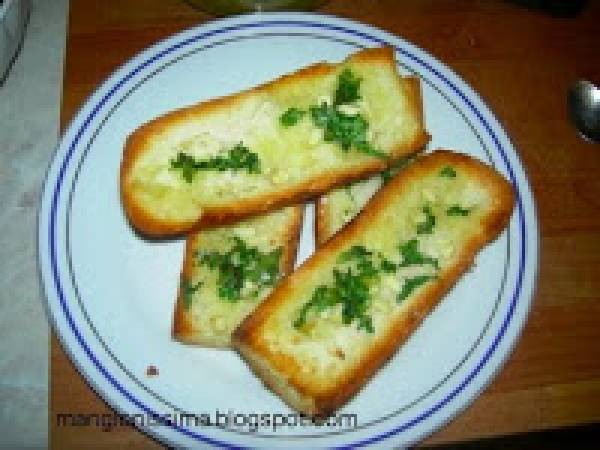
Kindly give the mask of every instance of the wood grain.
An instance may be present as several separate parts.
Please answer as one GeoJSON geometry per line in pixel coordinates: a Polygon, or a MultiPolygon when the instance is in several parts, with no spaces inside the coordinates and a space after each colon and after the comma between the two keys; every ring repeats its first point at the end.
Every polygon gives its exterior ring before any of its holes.
{"type": "MultiPolygon", "coordinates": [[[[531,316],[513,355],[487,390],[457,418],[426,440],[426,444],[443,443],[567,425],[600,421],[600,192],[600,146],[582,141],[567,121],[564,93],[569,85],[580,76],[600,82],[600,41],[596,30],[600,19],[600,3],[591,1],[576,19],[559,19],[503,1],[397,0],[348,1],[332,0],[321,11],[375,25],[409,40],[447,63],[480,93],[509,132],[530,177],[537,204],[541,238],[541,257],[538,284],[531,316]]],[[[179,0],[144,0],[118,0],[97,1],[71,0],[61,122],[65,126],[85,99],[113,70],[143,48],[182,29],[211,19],[179,0]]],[[[131,427],[116,427],[107,432],[94,427],[63,427],[56,424],[56,414],[66,412],[112,414],[112,410],[90,389],[53,337],[51,344],[50,446],[57,449],[157,448],[161,445],[131,427]]]]}

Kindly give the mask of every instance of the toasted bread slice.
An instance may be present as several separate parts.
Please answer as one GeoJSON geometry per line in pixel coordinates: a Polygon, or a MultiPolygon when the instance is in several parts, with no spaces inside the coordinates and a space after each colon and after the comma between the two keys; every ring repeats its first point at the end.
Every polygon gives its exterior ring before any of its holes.
{"type": "Polygon", "coordinates": [[[232,332],[249,313],[272,291],[274,284],[293,270],[301,228],[304,206],[292,206],[230,225],[201,231],[187,238],[181,281],[175,308],[173,328],[173,337],[181,342],[216,347],[230,347],[232,332]]]}
{"type": "Polygon", "coordinates": [[[412,161],[412,156],[398,161],[391,167],[381,174],[334,189],[318,198],[315,202],[315,240],[318,247],[339,231],[357,215],[379,189],[405,166],[412,161]]]}
{"type": "Polygon", "coordinates": [[[240,219],[288,205],[299,204],[302,200],[322,193],[333,187],[382,171],[397,159],[419,150],[430,139],[424,128],[419,82],[416,78],[399,76],[392,48],[376,48],[359,51],[340,64],[319,63],[241,93],[208,101],[168,113],[141,126],[127,138],[120,173],[122,203],[131,223],[144,234],[158,236],[188,233],[211,225],[231,223],[240,219]]]}
{"type": "Polygon", "coordinates": [[[397,350],[469,266],[480,248],[497,237],[507,224],[513,208],[514,199],[511,185],[493,169],[470,157],[447,151],[439,151],[420,157],[379,190],[357,217],[321,247],[298,269],[284,280],[271,294],[240,326],[233,334],[234,346],[265,383],[295,409],[310,415],[328,415],[354,395],[397,350]]]}

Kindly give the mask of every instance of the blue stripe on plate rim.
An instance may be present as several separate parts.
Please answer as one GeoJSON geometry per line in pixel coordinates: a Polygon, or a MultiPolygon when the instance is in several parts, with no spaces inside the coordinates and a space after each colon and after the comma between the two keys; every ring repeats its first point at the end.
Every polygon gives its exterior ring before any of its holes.
{"type": "MultiPolygon", "coordinates": [[[[521,239],[519,251],[519,265],[515,289],[507,313],[497,334],[479,362],[459,384],[440,401],[412,419],[386,432],[339,447],[344,448],[369,445],[404,432],[430,417],[454,399],[477,375],[488,362],[505,334],[513,317],[517,302],[521,295],[527,251],[526,247],[527,231],[522,198],[516,178],[508,156],[493,128],[468,96],[462,92],[458,86],[436,68],[410,50],[367,32],[332,23],[315,22],[316,16],[311,14],[310,19],[303,19],[301,15],[293,15],[295,19],[269,20],[260,20],[260,16],[246,16],[259,20],[219,27],[185,38],[154,54],[139,64],[116,82],[92,109],[78,129],[69,146],[59,170],[51,198],[49,228],[49,245],[52,276],[62,311],[67,322],[77,341],[89,359],[110,384],[129,401],[149,415],[156,418],[170,428],[196,440],[218,446],[230,448],[244,448],[194,432],[162,418],[160,414],[150,408],[123,387],[119,382],[103,365],[86,342],[73,319],[66,300],[60,278],[57,260],[56,227],[57,211],[62,184],[71,159],[82,136],[94,118],[116,92],[122,88],[127,82],[153,63],[178,50],[189,45],[214,36],[247,29],[269,27],[302,27],[336,32],[361,38],[374,44],[392,46],[402,56],[408,58],[432,74],[460,98],[483,126],[494,143],[497,151],[501,157],[516,194],[519,228],[521,239]]],[[[177,39],[178,35],[170,39],[177,39]]]]}

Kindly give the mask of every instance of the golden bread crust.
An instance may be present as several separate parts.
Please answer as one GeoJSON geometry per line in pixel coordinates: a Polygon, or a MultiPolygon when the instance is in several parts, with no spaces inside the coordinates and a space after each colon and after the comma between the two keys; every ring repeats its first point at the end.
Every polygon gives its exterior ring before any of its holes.
{"type": "MultiPolygon", "coordinates": [[[[314,200],[315,208],[314,222],[315,238],[316,243],[319,247],[336,232],[335,226],[332,220],[333,209],[331,207],[330,193],[325,193],[314,200]]],[[[422,106],[422,97],[419,78],[414,76],[403,78],[409,91],[408,97],[411,101],[413,113],[417,117],[421,123],[424,123],[424,114],[422,106]]],[[[418,150],[423,150],[423,146],[418,150]]]]}
{"type": "MultiPolygon", "coordinates": [[[[191,315],[185,307],[182,288],[182,283],[180,283],[176,299],[172,330],[172,337],[179,342],[204,346],[226,348],[230,346],[220,340],[209,337],[192,322],[191,315]]],[[[286,230],[273,230],[273,233],[280,233],[281,241],[284,242],[281,260],[281,273],[283,278],[293,271],[303,219],[304,205],[298,205],[290,208],[291,217],[286,230]]],[[[196,259],[194,254],[198,248],[197,241],[202,232],[189,235],[186,241],[183,265],[181,275],[182,280],[191,279],[193,266],[196,259]]]]}
{"type": "Polygon", "coordinates": [[[315,241],[316,246],[318,247],[322,246],[330,234],[329,231],[332,227],[329,218],[330,217],[327,202],[327,194],[318,197],[314,202],[315,212],[314,219],[315,241]]]}
{"type": "MultiPolygon", "coordinates": [[[[412,138],[399,144],[389,152],[390,157],[387,161],[377,158],[320,175],[316,175],[304,182],[298,182],[269,193],[260,194],[234,202],[224,203],[217,206],[204,205],[197,218],[189,220],[172,220],[157,217],[145,208],[136,196],[129,180],[136,162],[151,146],[152,140],[166,130],[179,124],[195,120],[214,111],[233,109],[246,98],[288,85],[292,86],[300,81],[329,74],[337,70],[338,65],[326,63],[318,63],[251,89],[235,94],[218,98],[172,111],[141,126],[129,135],[126,140],[119,178],[120,182],[121,201],[129,221],[138,231],[150,237],[165,237],[194,232],[204,228],[233,223],[242,219],[290,205],[299,204],[331,189],[382,171],[396,160],[421,150],[430,138],[424,127],[422,105],[418,80],[412,77],[404,78],[398,76],[398,86],[407,96],[412,112],[420,121],[419,129],[412,138]]],[[[393,48],[383,47],[363,50],[350,56],[347,61],[368,61],[384,63],[396,70],[393,48]]]]}
{"type": "Polygon", "coordinates": [[[328,414],[340,407],[362,388],[365,384],[410,336],[428,314],[472,263],[476,254],[486,243],[495,239],[508,223],[514,204],[514,195],[511,185],[493,169],[468,156],[444,150],[439,150],[429,155],[421,156],[381,189],[377,193],[355,219],[320,247],[311,258],[278,286],[253,314],[246,318],[234,333],[233,338],[234,346],[265,383],[279,394],[286,402],[299,411],[313,415],[328,414]],[[303,278],[312,272],[329,267],[326,262],[343,250],[354,237],[362,235],[393,200],[410,189],[411,185],[424,176],[447,165],[452,165],[487,190],[493,200],[489,213],[483,218],[477,232],[459,249],[456,262],[441,272],[435,283],[429,283],[411,299],[406,311],[394,318],[390,327],[370,345],[369,350],[361,355],[360,361],[349,367],[338,377],[325,384],[302,373],[299,362],[287,355],[272,351],[262,334],[266,322],[293,294],[295,286],[301,285],[303,278]]]}

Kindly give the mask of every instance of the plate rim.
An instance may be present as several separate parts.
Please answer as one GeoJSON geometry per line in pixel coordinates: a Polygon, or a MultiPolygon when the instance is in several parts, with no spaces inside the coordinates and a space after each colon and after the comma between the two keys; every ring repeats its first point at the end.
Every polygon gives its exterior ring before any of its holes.
{"type": "MultiPolygon", "coordinates": [[[[51,158],[43,185],[38,213],[38,266],[41,284],[44,291],[46,300],[45,304],[47,313],[63,347],[91,387],[104,399],[111,397],[95,381],[86,371],[70,347],[74,336],[63,336],[62,329],[53,315],[57,312],[52,309],[49,288],[46,284],[42,254],[42,238],[46,231],[50,231],[50,238],[55,237],[57,231],[43,229],[44,221],[43,211],[47,208],[46,201],[51,185],[50,181],[56,181],[49,178],[53,169],[60,164],[59,156],[64,156],[58,176],[58,181],[53,191],[50,213],[56,215],[56,195],[60,190],[59,185],[70,157],[74,154],[78,144],[74,142],[68,145],[75,128],[80,128],[74,140],[81,137],[86,126],[91,122],[91,118],[103,105],[96,102],[97,97],[108,91],[111,95],[133,77],[132,73],[140,73],[155,60],[157,55],[161,57],[192,42],[198,42],[206,36],[219,32],[230,32],[258,26],[304,26],[322,28],[357,36],[372,43],[392,45],[397,53],[406,56],[419,63],[447,84],[454,86],[455,92],[469,105],[486,127],[489,135],[493,139],[505,165],[517,194],[518,201],[517,208],[520,213],[523,236],[522,247],[533,244],[529,252],[532,256],[528,261],[534,266],[527,292],[523,289],[522,282],[525,276],[520,272],[517,282],[516,291],[511,302],[511,312],[507,316],[508,322],[502,327],[503,331],[498,336],[502,339],[514,312],[516,301],[526,295],[526,308],[517,326],[517,336],[512,338],[508,350],[503,353],[494,368],[494,373],[486,377],[480,385],[477,391],[459,405],[458,409],[450,412],[448,419],[455,417],[458,412],[470,404],[480,391],[488,385],[496,372],[500,370],[506,359],[511,353],[526,322],[533,299],[533,294],[536,284],[539,262],[539,233],[536,208],[527,175],[518,155],[515,147],[499,121],[481,97],[451,69],[430,53],[417,47],[413,44],[400,37],[372,26],[351,20],[323,14],[289,13],[271,13],[267,14],[252,14],[232,17],[213,21],[190,28],[160,41],[133,56],[113,72],[88,98],[73,117],[60,142],[51,158]],[[395,40],[420,52],[442,68],[445,74],[418,56],[410,54],[406,49],[393,42],[395,40]],[[507,141],[511,155],[516,161],[517,175],[522,176],[522,181],[513,172],[513,168],[500,142],[502,138],[507,141]],[[519,192],[523,194],[529,210],[529,223],[526,224],[525,211],[519,192]],[[492,118],[492,128],[486,121],[477,106],[492,118]],[[456,87],[445,75],[449,75],[464,85],[456,87]],[[120,84],[109,91],[108,89],[116,78],[121,78],[120,84]],[[526,225],[534,225],[534,229],[529,229],[529,240],[524,233],[526,225]],[[84,121],[85,111],[95,106],[92,112],[84,121]],[[500,134],[500,139],[494,134],[494,130],[500,134]],[[471,98],[462,93],[464,89],[471,98]],[[145,57],[154,53],[152,58],[145,57]],[[481,105],[474,105],[472,100],[481,105]],[[67,148],[67,152],[60,151],[67,148]],[[226,26],[231,23],[235,26],[226,26]],[[120,76],[130,72],[124,77],[120,76]]],[[[390,431],[351,443],[350,445],[368,445],[395,435],[399,436],[403,427],[394,426],[390,431]]],[[[216,445],[235,445],[209,436],[175,427],[176,429],[189,437],[199,436],[206,442],[216,445]]],[[[429,417],[454,399],[464,386],[459,390],[425,418],[429,417]]],[[[165,435],[143,426],[142,431],[164,440],[165,435]]],[[[439,421],[435,427],[423,430],[422,434],[429,434],[444,424],[447,420],[439,421]]],[[[52,275],[60,278],[60,267],[52,267],[52,275]]],[[[152,409],[132,403],[148,414],[152,409]]],[[[58,266],[57,255],[50,256],[54,264],[58,266]]],[[[92,358],[77,335],[75,336],[88,355],[92,358]]],[[[490,355],[496,350],[496,345],[492,345],[490,355]]],[[[113,402],[109,403],[116,409],[121,409],[113,402]]],[[[119,390],[111,382],[110,389],[119,390]]],[[[64,297],[60,303],[66,308],[64,297]]],[[[96,362],[92,361],[98,370],[102,373],[96,362]]],[[[477,375],[479,369],[467,383],[477,375]]],[[[371,434],[368,430],[362,430],[367,434],[371,434]]],[[[487,364],[489,357],[482,364],[487,364]]],[[[54,219],[50,218],[51,225],[54,219]]],[[[71,327],[76,326],[70,322],[71,327]]]]}
{"type": "MultiPolygon", "coordinates": [[[[66,249],[66,262],[75,299],[82,316],[81,320],[86,322],[93,336],[89,336],[99,343],[106,357],[111,359],[130,380],[160,404],[176,414],[190,414],[187,409],[172,402],[150,385],[144,382],[130,370],[106,343],[94,324],[84,303],[74,271],[70,232],[72,225],[73,200],[80,174],[89,151],[106,123],[122,103],[142,85],[164,70],[192,56],[200,55],[204,51],[233,43],[259,41],[263,39],[303,38],[309,41],[313,39],[329,42],[341,43],[357,50],[366,48],[365,44],[340,37],[309,32],[287,32],[283,30],[262,32],[231,37],[225,36],[213,42],[203,45],[195,45],[184,53],[162,62],[158,67],[150,71],[139,81],[119,95],[114,106],[97,117],[92,136],[82,141],[80,154],[74,162],[74,174],[70,183],[68,197],[66,201],[65,245],[66,249]]],[[[462,369],[484,340],[499,310],[508,279],[508,272],[511,265],[511,226],[506,232],[506,257],[499,286],[493,306],[482,328],[470,345],[464,348],[465,352],[449,370],[441,373],[434,383],[387,413],[378,415],[350,429],[302,434],[286,434],[278,439],[311,438],[324,438],[359,432],[393,420],[405,411],[418,405],[435,395],[442,386],[462,369]]],[[[424,73],[417,73],[416,69],[400,61],[395,61],[400,68],[422,78],[422,82],[434,90],[460,117],[476,138],[483,152],[481,158],[493,168],[496,164],[488,146],[470,118],[456,105],[456,101],[443,91],[424,73]]],[[[256,431],[230,429],[229,431],[240,436],[248,435],[276,440],[277,436],[256,431]]]]}

